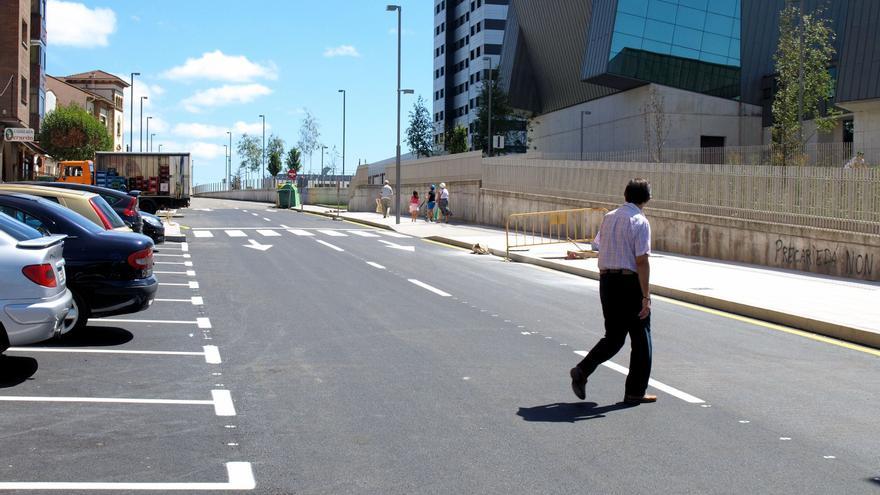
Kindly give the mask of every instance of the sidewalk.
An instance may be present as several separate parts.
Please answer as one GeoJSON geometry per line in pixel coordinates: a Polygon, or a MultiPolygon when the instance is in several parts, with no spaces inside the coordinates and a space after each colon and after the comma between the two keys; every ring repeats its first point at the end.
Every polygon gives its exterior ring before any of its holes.
{"type": "MultiPolygon", "coordinates": [[[[864,282],[744,264],[654,252],[651,257],[651,291],[655,294],[686,302],[796,328],[880,349],[880,283],[864,282]]],[[[367,212],[343,212],[339,215],[348,220],[397,231],[405,234],[467,248],[479,243],[490,248],[495,255],[505,256],[506,242],[504,230],[479,226],[429,223],[421,219],[413,224],[408,216],[401,216],[401,224],[396,226],[394,216],[383,219],[380,214],[367,212]]],[[[565,252],[575,247],[571,244],[556,244],[511,252],[511,259],[591,278],[598,279],[597,259],[565,260],[565,252]]],[[[326,215],[333,210],[327,208],[306,205],[304,211],[326,215]]]]}

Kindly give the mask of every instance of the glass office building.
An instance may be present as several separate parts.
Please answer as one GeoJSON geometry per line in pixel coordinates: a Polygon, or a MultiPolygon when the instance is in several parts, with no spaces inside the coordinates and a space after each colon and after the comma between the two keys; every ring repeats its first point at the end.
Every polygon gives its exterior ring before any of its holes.
{"type": "Polygon", "coordinates": [[[741,0],[618,0],[614,23],[607,69],[608,74],[644,81],[648,81],[725,98],[737,98],[740,94],[740,66],[741,0]]]}

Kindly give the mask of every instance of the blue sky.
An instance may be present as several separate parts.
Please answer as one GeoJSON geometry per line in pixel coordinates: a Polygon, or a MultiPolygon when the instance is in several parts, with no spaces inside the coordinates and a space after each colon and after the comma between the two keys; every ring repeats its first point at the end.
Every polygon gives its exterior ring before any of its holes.
{"type": "MultiPolygon", "coordinates": [[[[152,116],[151,131],[156,133],[154,150],[163,143],[163,151],[182,150],[193,152],[195,184],[217,181],[224,176],[224,144],[228,143],[225,131],[234,130],[233,145],[242,132],[261,133],[259,114],[266,114],[267,134],[276,133],[290,146],[296,143],[305,108],[319,120],[322,144],[342,150],[342,96],[337,89],[347,90],[346,172],[353,172],[360,158],[372,162],[392,156],[395,149],[396,13],[387,12],[385,0],[258,0],[247,2],[225,0],[77,1],[48,0],[47,13],[47,74],[61,76],[98,69],[127,77],[131,71],[143,74],[135,79],[134,149],[138,149],[138,95],[148,95],[143,114],[152,116]]],[[[433,2],[429,0],[399,0],[403,8],[402,87],[415,89],[431,108],[433,65],[433,2]]],[[[406,95],[402,99],[402,135],[415,97],[406,95]]],[[[313,155],[313,170],[319,170],[320,151],[313,155]]]]}

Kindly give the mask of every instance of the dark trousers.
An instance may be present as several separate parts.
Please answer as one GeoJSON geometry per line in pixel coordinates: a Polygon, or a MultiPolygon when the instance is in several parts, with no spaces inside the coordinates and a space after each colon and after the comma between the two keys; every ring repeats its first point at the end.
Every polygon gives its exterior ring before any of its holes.
{"type": "Polygon", "coordinates": [[[617,274],[601,274],[600,279],[600,296],[605,324],[605,336],[590,350],[588,355],[577,365],[588,377],[601,364],[610,359],[623,347],[628,333],[630,337],[631,345],[630,368],[626,381],[625,391],[627,395],[641,396],[645,394],[650,376],[652,360],[652,349],[650,329],[650,315],[644,319],[639,319],[637,314],[641,311],[642,294],[637,275],[617,274]]]}

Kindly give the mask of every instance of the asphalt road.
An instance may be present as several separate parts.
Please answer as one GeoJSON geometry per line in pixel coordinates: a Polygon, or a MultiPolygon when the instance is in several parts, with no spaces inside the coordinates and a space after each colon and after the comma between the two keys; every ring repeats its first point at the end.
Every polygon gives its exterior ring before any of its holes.
{"type": "MultiPolygon", "coordinates": [[[[143,313],[116,318],[142,322],[96,320],[84,333],[49,343],[72,351],[53,354],[42,348],[11,351],[0,363],[4,375],[0,397],[15,396],[168,399],[202,403],[2,402],[0,481],[74,481],[164,483],[227,482],[226,462],[248,463],[256,483],[254,493],[851,493],[880,493],[880,422],[877,413],[880,385],[880,358],[859,349],[806,338],[748,321],[662,299],[653,302],[654,378],[659,402],[630,408],[620,403],[628,357],[624,350],[590,378],[585,403],[570,392],[568,371],[603,333],[597,282],[435,244],[359,225],[248,203],[198,199],[180,222],[190,227],[186,252],[171,244],[163,250],[169,263],[192,262],[193,266],[157,265],[161,278],[160,301],[143,313]],[[192,354],[89,354],[75,350],[184,351],[192,354]],[[229,392],[235,416],[219,416],[221,399],[208,400],[219,390],[229,392]]],[[[152,488],[197,488],[193,484],[152,488]]]]}

